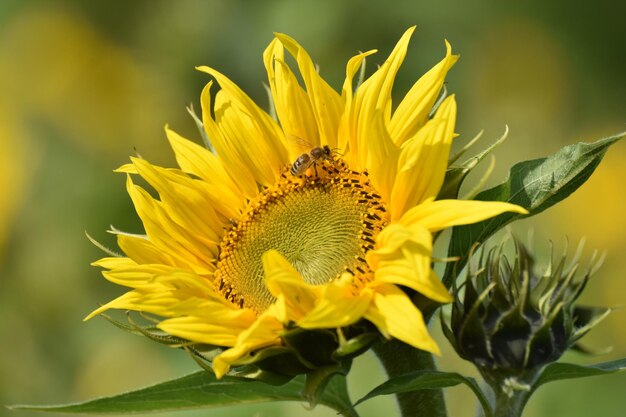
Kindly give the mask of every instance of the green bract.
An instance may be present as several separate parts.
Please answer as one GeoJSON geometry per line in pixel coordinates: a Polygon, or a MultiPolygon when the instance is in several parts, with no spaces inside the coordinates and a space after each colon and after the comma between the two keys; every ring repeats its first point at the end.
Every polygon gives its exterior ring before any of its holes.
{"type": "MultiPolygon", "coordinates": [[[[352,359],[366,351],[382,338],[367,322],[363,322],[334,331],[324,329],[318,330],[306,330],[295,327],[284,331],[284,345],[264,349],[250,356],[246,362],[230,370],[228,376],[249,381],[257,381],[281,386],[300,374],[306,374],[302,400],[306,400],[312,405],[316,404],[322,390],[334,375],[347,375],[351,367],[352,359]]],[[[224,350],[220,347],[190,342],[167,334],[152,325],[143,325],[136,323],[128,314],[128,323],[121,322],[107,315],[102,316],[118,327],[131,333],[141,335],[159,343],[183,349],[188,352],[201,367],[212,374],[211,361],[224,350]]]]}
{"type": "Polygon", "coordinates": [[[452,307],[450,327],[443,323],[444,332],[459,355],[475,364],[487,380],[496,379],[501,381],[510,376],[519,375],[529,376],[531,381],[545,365],[558,359],[569,348],[610,312],[608,308],[593,308],[574,305],[590,277],[600,263],[592,260],[591,265],[581,278],[577,278],[579,253],[567,268],[565,256],[556,262],[552,258],[542,274],[536,271],[534,258],[522,243],[514,239],[515,253],[512,265],[503,253],[503,245],[490,249],[486,256],[482,251],[477,265],[468,267],[463,288],[464,296],[459,296],[460,288],[455,289],[456,299],[452,307]]]}

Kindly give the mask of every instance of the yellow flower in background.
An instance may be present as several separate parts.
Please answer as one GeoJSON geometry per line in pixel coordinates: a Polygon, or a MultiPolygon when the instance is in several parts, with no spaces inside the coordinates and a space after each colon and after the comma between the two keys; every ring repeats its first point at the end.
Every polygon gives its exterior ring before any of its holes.
{"type": "Polygon", "coordinates": [[[162,68],[147,65],[135,57],[131,51],[119,45],[91,24],[87,17],[63,8],[33,7],[13,15],[3,24],[0,33],[0,56],[5,57],[0,66],[0,89],[5,97],[11,97],[11,106],[19,120],[40,120],[55,133],[54,139],[71,141],[84,149],[108,155],[121,150],[120,143],[127,144],[127,138],[132,137],[133,145],[139,149],[153,146],[154,126],[145,115],[161,119],[167,107],[166,103],[183,99],[176,90],[163,81],[162,68]],[[45,61],[45,70],[41,69],[45,61]]]}
{"type": "Polygon", "coordinates": [[[29,186],[31,174],[25,166],[29,167],[37,164],[38,156],[35,152],[31,152],[28,145],[28,134],[21,126],[14,108],[4,100],[0,100],[0,189],[3,197],[0,201],[0,266],[5,261],[5,251],[10,235],[12,224],[16,214],[18,212],[24,196],[29,186]],[[28,164],[26,161],[28,155],[28,164]]]}
{"type": "Polygon", "coordinates": [[[278,33],[263,54],[277,120],[261,109],[230,80],[213,68],[199,67],[214,78],[220,89],[212,96],[213,81],[202,92],[202,125],[213,149],[203,148],[166,129],[180,169],[166,169],[137,158],[119,170],[128,174],[127,188],[145,229],[145,235],[118,233],[118,244],[127,257],[108,257],[97,262],[107,280],[133,289],[93,312],[89,318],[111,308],[143,311],[162,317],[157,328],[191,342],[225,347],[212,363],[219,378],[234,365],[246,363],[262,348],[281,346],[285,329],[340,329],[366,319],[386,338],[396,338],[416,348],[438,353],[438,347],[428,332],[421,314],[400,286],[410,288],[441,304],[452,299],[431,268],[432,234],[450,226],[476,222],[507,211],[526,212],[520,207],[504,203],[435,199],[443,182],[455,126],[456,108],[454,95],[446,98],[434,109],[446,74],[457,59],[448,44],[445,58],[417,81],[393,111],[391,92],[396,72],[403,61],[413,28],[405,33],[383,65],[355,89],[353,78],[371,51],[350,58],[341,94],[333,90],[320,76],[307,52],[290,37],[278,33]],[[295,58],[304,87],[284,59],[285,50],[295,58]],[[138,174],[158,193],[158,200],[132,180],[138,174]]]}

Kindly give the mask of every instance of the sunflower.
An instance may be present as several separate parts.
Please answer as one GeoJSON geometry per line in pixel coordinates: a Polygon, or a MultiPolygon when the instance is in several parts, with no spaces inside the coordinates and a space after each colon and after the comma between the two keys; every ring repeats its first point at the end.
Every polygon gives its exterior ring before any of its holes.
{"type": "Polygon", "coordinates": [[[476,222],[507,211],[526,212],[520,207],[500,202],[435,200],[444,180],[455,127],[456,107],[454,95],[438,101],[446,74],[457,59],[446,41],[446,56],[414,84],[393,111],[391,93],[394,79],[403,60],[414,27],[405,32],[386,61],[372,75],[355,87],[355,75],[374,50],[356,55],[348,61],[342,90],[338,94],[319,74],[310,56],[293,38],[277,33],[263,55],[273,102],[273,117],[255,104],[236,84],[211,67],[197,68],[213,77],[201,94],[202,128],[208,147],[198,145],[165,128],[179,168],[162,168],[138,157],[118,170],[127,174],[127,190],[146,231],[142,236],[115,231],[123,257],[108,257],[95,262],[107,280],[132,289],[89,314],[88,319],[111,308],[147,312],[159,317],[157,327],[167,334],[194,343],[223,347],[212,360],[213,369],[219,378],[233,366],[248,363],[259,351],[283,345],[287,329],[338,331],[361,322],[373,327],[386,338],[396,338],[418,349],[438,353],[438,346],[429,334],[421,313],[404,291],[409,288],[440,304],[453,300],[431,268],[433,234],[447,227],[476,222]],[[301,82],[285,60],[285,51],[296,60],[301,82]],[[152,194],[132,180],[138,174],[154,190],[152,194]],[[214,82],[220,87],[213,93],[214,82]]]}

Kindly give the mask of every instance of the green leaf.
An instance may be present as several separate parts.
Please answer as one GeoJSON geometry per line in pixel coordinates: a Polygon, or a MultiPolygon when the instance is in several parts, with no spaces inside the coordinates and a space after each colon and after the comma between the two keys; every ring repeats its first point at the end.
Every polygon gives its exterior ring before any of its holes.
{"type": "Polygon", "coordinates": [[[493,414],[488,401],[480,388],[474,379],[470,377],[465,377],[457,373],[451,373],[432,370],[423,370],[406,374],[392,378],[375,388],[355,403],[353,408],[365,401],[377,396],[394,394],[422,390],[439,389],[464,384],[468,386],[474,393],[480,402],[483,408],[486,417],[491,417],[493,414]]]}
{"type": "Polygon", "coordinates": [[[626,358],[616,360],[587,366],[564,363],[553,363],[545,367],[540,376],[533,386],[533,392],[540,386],[552,381],[588,377],[608,374],[624,370],[626,369],[626,358]]]}
{"type": "MultiPolygon", "coordinates": [[[[33,411],[100,414],[117,414],[170,411],[212,408],[275,401],[304,401],[302,394],[304,386],[304,377],[300,376],[281,386],[274,386],[263,383],[226,376],[220,380],[216,380],[215,376],[205,371],[200,371],[183,377],[137,390],[117,395],[95,399],[73,404],[40,406],[28,405],[11,406],[10,409],[33,411]]],[[[335,377],[328,384],[322,395],[317,398],[318,402],[340,412],[347,417],[359,417],[351,407],[351,402],[348,396],[344,377],[335,377]]]]}
{"type": "Polygon", "coordinates": [[[626,136],[626,132],[591,143],[580,143],[564,147],[555,154],[548,157],[516,163],[510,170],[508,180],[490,189],[483,191],[476,196],[475,200],[508,202],[522,206],[529,211],[529,216],[515,213],[505,213],[490,219],[474,224],[454,227],[448,251],[448,256],[460,256],[461,260],[455,264],[449,263],[446,268],[443,281],[448,288],[451,284],[455,270],[460,271],[467,261],[467,256],[474,243],[483,242],[494,233],[507,224],[522,217],[532,216],[541,212],[567,197],[584,183],[591,175],[602,159],[609,146],[626,136]]]}
{"type": "MultiPolygon", "coordinates": [[[[339,376],[345,380],[345,376],[349,372],[350,364],[349,362],[345,367],[339,366],[331,366],[313,371],[306,374],[305,383],[302,393],[303,398],[312,406],[316,405],[320,397],[325,393],[329,383],[339,376]]],[[[345,397],[348,398],[347,387],[344,382],[345,389],[346,387],[345,397]]]]}

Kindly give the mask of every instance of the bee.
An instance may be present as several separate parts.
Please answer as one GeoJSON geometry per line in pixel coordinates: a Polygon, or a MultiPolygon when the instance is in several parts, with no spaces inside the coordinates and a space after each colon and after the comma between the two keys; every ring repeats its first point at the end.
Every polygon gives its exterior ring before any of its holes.
{"type": "Polygon", "coordinates": [[[320,147],[316,147],[312,148],[309,152],[301,154],[293,163],[290,169],[290,173],[295,176],[303,174],[307,169],[313,165],[317,176],[317,171],[316,162],[323,159],[330,159],[332,152],[331,148],[327,145],[320,147]]]}

